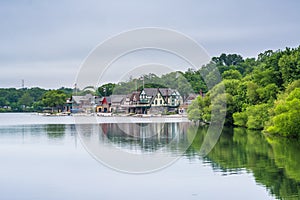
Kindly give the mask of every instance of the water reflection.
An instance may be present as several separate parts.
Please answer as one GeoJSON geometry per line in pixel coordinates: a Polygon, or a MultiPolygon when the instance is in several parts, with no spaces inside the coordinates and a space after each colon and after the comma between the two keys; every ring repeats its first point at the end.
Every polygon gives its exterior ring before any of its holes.
{"type": "Polygon", "coordinates": [[[185,133],[190,124],[191,123],[151,123],[147,124],[143,123],[136,124],[133,123],[129,124],[101,124],[100,126],[102,130],[104,135],[112,142],[118,146],[126,147],[125,142],[129,147],[135,146],[139,146],[142,151],[151,152],[155,151],[164,146],[172,142],[177,144],[176,146],[179,148],[181,147],[178,144],[182,144],[187,141],[185,133]]]}
{"type": "MultiPolygon", "coordinates": [[[[158,150],[172,141],[176,141],[172,147],[164,150],[169,151],[175,155],[182,150],[183,145],[192,141],[191,145],[185,152],[184,156],[192,162],[195,159],[203,160],[205,165],[210,165],[214,171],[218,172],[225,176],[236,174],[252,173],[257,183],[266,187],[270,193],[280,199],[299,199],[300,187],[300,162],[299,158],[300,148],[299,141],[290,139],[276,138],[267,138],[259,131],[253,131],[240,128],[224,128],[221,136],[218,142],[207,156],[201,157],[200,149],[206,135],[208,127],[199,127],[190,123],[170,123],[168,124],[152,124],[150,128],[145,126],[135,126],[131,124],[124,124],[120,125],[114,124],[105,124],[98,126],[108,140],[105,142],[110,142],[122,149],[129,149],[133,151],[153,152],[158,150]],[[158,130],[157,134],[149,133],[149,130],[158,130]],[[194,138],[195,131],[197,134],[194,138]]],[[[98,140],[105,141],[102,136],[98,140]]]]}
{"type": "Polygon", "coordinates": [[[49,138],[60,138],[64,137],[65,133],[66,125],[62,124],[49,124],[45,125],[45,131],[47,134],[49,138]]]}
{"type": "MultiPolygon", "coordinates": [[[[97,144],[104,145],[111,144],[120,149],[128,151],[132,153],[143,153],[147,154],[151,153],[164,151],[175,156],[179,155],[182,150],[185,150],[185,145],[192,143],[189,148],[185,151],[183,158],[188,163],[192,163],[200,160],[205,166],[209,166],[216,172],[228,177],[233,174],[243,175],[247,173],[252,174],[257,184],[265,187],[274,196],[279,199],[299,199],[300,189],[300,158],[299,160],[300,148],[299,141],[294,139],[274,138],[267,138],[261,132],[248,130],[239,128],[224,128],[221,136],[218,142],[207,156],[203,157],[200,156],[200,149],[207,132],[207,127],[199,127],[191,123],[153,123],[151,124],[109,124],[81,125],[77,127],[83,135],[86,140],[97,141],[97,144]],[[169,148],[164,148],[167,144],[169,148]]],[[[21,126],[0,126],[0,142],[1,146],[9,144],[34,145],[49,141],[56,141],[56,142],[49,145],[57,144],[57,141],[67,141],[75,142],[76,136],[75,125],[25,125],[21,126]]],[[[182,166],[183,174],[185,169],[190,169],[186,166],[182,166]]]]}
{"type": "Polygon", "coordinates": [[[186,134],[187,130],[191,125],[191,123],[137,123],[139,124],[131,123],[123,123],[119,124],[111,123],[105,123],[107,124],[93,125],[86,125],[88,124],[77,125],[77,129],[83,136],[85,140],[91,140],[89,139],[97,137],[99,141],[99,144],[110,143],[114,145],[128,150],[133,149],[137,150],[138,148],[140,152],[153,152],[168,144],[171,144],[173,150],[168,150],[175,152],[181,148],[184,148],[185,144],[189,141],[186,134]]]}
{"type": "Polygon", "coordinates": [[[118,124],[114,123],[95,125],[88,125],[86,124],[76,125],[80,138],[82,142],[90,154],[97,160],[105,165],[118,171],[129,173],[149,173],[164,168],[172,163],[182,155],[190,145],[191,142],[187,138],[186,132],[191,123],[187,122],[188,123],[122,123],[118,124]]]}
{"type": "MultiPolygon", "coordinates": [[[[271,194],[275,195],[279,199],[299,199],[300,189],[300,162],[299,158],[300,148],[299,142],[300,141],[282,138],[266,138],[261,132],[248,130],[240,128],[225,128],[218,142],[211,152],[205,157],[206,163],[210,163],[214,170],[220,172],[224,175],[236,174],[248,172],[253,174],[257,183],[265,186],[271,194]]],[[[187,156],[196,156],[192,152],[197,152],[206,133],[206,128],[204,127],[199,129],[196,137],[191,147],[187,156]]]]}

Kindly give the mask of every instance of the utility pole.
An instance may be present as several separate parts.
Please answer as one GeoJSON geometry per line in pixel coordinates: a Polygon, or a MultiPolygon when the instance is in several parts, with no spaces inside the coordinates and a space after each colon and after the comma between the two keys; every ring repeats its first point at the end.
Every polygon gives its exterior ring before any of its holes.
{"type": "Polygon", "coordinates": [[[77,95],[77,84],[76,82],[74,86],[75,88],[74,87],[75,92],[76,97],[77,95]]]}
{"type": "Polygon", "coordinates": [[[143,90],[144,88],[144,74],[143,76],[143,90]]]}

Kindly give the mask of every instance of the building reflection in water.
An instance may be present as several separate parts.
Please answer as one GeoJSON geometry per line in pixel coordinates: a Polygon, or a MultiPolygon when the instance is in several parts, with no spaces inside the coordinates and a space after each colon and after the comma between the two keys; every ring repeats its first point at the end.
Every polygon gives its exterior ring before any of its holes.
{"type": "Polygon", "coordinates": [[[126,150],[141,152],[151,152],[163,148],[167,145],[171,148],[176,151],[177,148],[185,147],[188,142],[187,135],[187,130],[192,124],[188,122],[182,122],[178,123],[115,123],[111,123],[83,125],[77,125],[77,129],[85,141],[90,140],[99,140],[99,145],[109,143],[116,147],[126,150]],[[95,137],[97,134],[97,138],[95,137]]]}

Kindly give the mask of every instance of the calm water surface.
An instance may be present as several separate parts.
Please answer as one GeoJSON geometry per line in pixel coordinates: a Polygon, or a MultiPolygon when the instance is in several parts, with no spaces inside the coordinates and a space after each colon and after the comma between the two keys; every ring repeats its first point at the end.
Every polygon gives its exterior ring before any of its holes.
{"type": "MultiPolygon", "coordinates": [[[[88,199],[224,199],[299,199],[300,187],[300,165],[299,156],[300,152],[299,141],[279,139],[266,139],[260,132],[248,131],[241,129],[225,129],[213,150],[205,157],[199,156],[199,150],[206,133],[206,127],[198,128],[189,123],[174,123],[162,124],[151,124],[152,128],[159,128],[164,131],[160,136],[141,137],[142,133],[148,133],[146,128],[137,128],[131,124],[122,124],[121,128],[114,124],[85,125],[86,135],[90,135],[90,127],[100,129],[109,141],[126,151],[145,153],[155,152],[168,143],[177,134],[181,134],[174,148],[169,149],[174,156],[178,156],[181,146],[189,140],[189,135],[196,130],[197,134],[192,144],[180,159],[170,166],[154,173],[136,175],[123,173],[110,169],[97,161],[85,150],[78,137],[72,117],[44,117],[31,114],[0,114],[0,199],[6,200],[15,199],[88,199]],[[129,130],[137,137],[130,137],[123,133],[124,129],[129,130]]],[[[97,137],[101,143],[105,142],[102,137],[97,137]]]]}

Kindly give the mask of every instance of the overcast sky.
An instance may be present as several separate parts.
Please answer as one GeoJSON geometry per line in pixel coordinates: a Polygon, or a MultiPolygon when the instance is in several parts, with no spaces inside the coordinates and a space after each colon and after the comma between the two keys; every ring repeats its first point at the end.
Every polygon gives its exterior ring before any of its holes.
{"type": "Polygon", "coordinates": [[[253,57],[265,50],[271,49],[275,50],[287,47],[296,47],[300,45],[300,1],[296,0],[279,1],[273,0],[255,0],[247,1],[233,0],[229,1],[199,0],[191,1],[159,0],[143,1],[139,0],[129,1],[76,1],[72,0],[50,1],[31,1],[1,0],[0,5],[0,65],[1,69],[0,78],[0,87],[21,87],[21,79],[24,79],[26,88],[36,86],[46,88],[73,87],[78,72],[81,64],[91,51],[100,43],[106,39],[121,32],[135,28],[146,27],[161,27],[176,30],[191,37],[204,47],[211,56],[217,56],[223,53],[237,53],[245,57],[253,57]]]}

